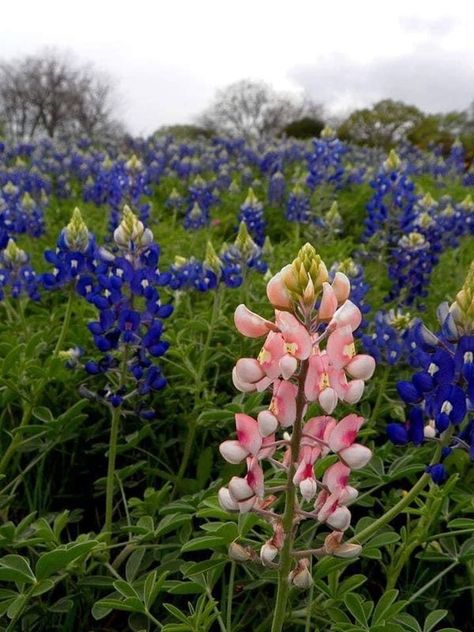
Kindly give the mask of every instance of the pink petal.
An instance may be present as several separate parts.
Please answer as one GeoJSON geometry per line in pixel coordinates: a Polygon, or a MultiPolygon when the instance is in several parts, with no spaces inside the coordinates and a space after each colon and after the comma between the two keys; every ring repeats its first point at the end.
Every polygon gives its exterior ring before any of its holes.
{"type": "Polygon", "coordinates": [[[320,306],[318,312],[319,319],[322,321],[330,320],[333,316],[337,308],[338,304],[338,300],[335,293],[333,289],[329,283],[325,282],[323,284],[323,292],[320,306]]]}
{"type": "Polygon", "coordinates": [[[278,273],[271,278],[267,285],[266,291],[268,299],[273,306],[279,309],[291,309],[292,305],[291,299],[287,291],[280,273],[278,273]]]}
{"type": "Polygon", "coordinates": [[[352,359],[346,367],[346,371],[354,378],[365,380],[370,379],[374,372],[376,364],[375,365],[375,360],[372,356],[364,354],[359,354],[352,358],[352,359]]]}
{"type": "Polygon", "coordinates": [[[218,500],[220,505],[224,510],[229,511],[238,511],[239,507],[238,503],[233,499],[228,489],[223,487],[218,490],[218,500]]]}
{"type": "Polygon", "coordinates": [[[234,367],[232,373],[232,380],[234,385],[239,391],[244,392],[252,392],[256,390],[256,386],[252,383],[248,383],[241,381],[238,377],[236,367],[234,367]]]}
{"type": "Polygon", "coordinates": [[[237,438],[240,444],[251,454],[256,455],[260,449],[262,444],[262,438],[259,432],[257,421],[248,415],[242,413],[238,413],[235,415],[237,434],[237,438]]]}
{"type": "Polygon", "coordinates": [[[306,501],[310,501],[315,495],[317,491],[317,484],[315,478],[306,478],[302,480],[299,486],[301,494],[306,501]]]}
{"type": "Polygon", "coordinates": [[[240,382],[251,383],[255,383],[262,379],[266,375],[260,364],[255,358],[242,358],[237,361],[235,368],[237,377],[240,382]]]}
{"type": "Polygon", "coordinates": [[[286,344],[286,351],[290,353],[300,360],[307,359],[312,352],[313,345],[311,337],[306,328],[296,317],[289,313],[276,310],[275,322],[281,333],[286,344]]]}
{"type": "Polygon", "coordinates": [[[219,450],[224,459],[228,462],[234,464],[239,464],[248,456],[249,452],[241,445],[239,441],[235,440],[228,440],[220,444],[219,450]]]}
{"type": "Polygon", "coordinates": [[[264,494],[264,478],[263,471],[257,459],[249,459],[248,464],[248,472],[246,478],[247,482],[254,492],[259,498],[263,498],[264,494]]]}
{"type": "Polygon", "coordinates": [[[258,357],[258,361],[266,374],[269,378],[274,379],[280,375],[279,361],[286,353],[286,348],[284,338],[280,333],[270,332],[258,357]]]}
{"type": "Polygon", "coordinates": [[[330,514],[326,521],[327,524],[333,528],[341,531],[345,531],[350,525],[351,519],[351,513],[347,507],[343,506],[339,506],[332,514],[330,514]]]}
{"type": "Polygon", "coordinates": [[[235,325],[238,331],[245,336],[253,338],[266,335],[270,330],[275,329],[275,326],[269,321],[248,309],[244,304],[240,304],[236,309],[234,315],[234,319],[235,325]]]}
{"type": "Polygon", "coordinates": [[[319,392],[319,383],[318,356],[313,354],[309,359],[308,368],[304,386],[305,394],[307,401],[311,402],[316,400],[319,392]]]}
{"type": "Polygon", "coordinates": [[[350,293],[351,286],[348,277],[344,274],[340,272],[336,272],[332,285],[332,287],[337,298],[338,303],[341,304],[345,302],[348,298],[350,293]]]}
{"type": "Polygon", "coordinates": [[[340,327],[348,325],[350,326],[352,331],[358,328],[362,320],[362,316],[359,308],[349,300],[346,300],[341,307],[338,308],[328,326],[335,326],[340,327]]]}
{"type": "Polygon", "coordinates": [[[348,384],[343,398],[345,402],[352,404],[357,403],[360,399],[362,395],[364,390],[365,384],[363,380],[352,380],[348,384]]]}
{"type": "Polygon", "coordinates": [[[336,391],[332,388],[325,388],[320,394],[318,400],[319,403],[324,412],[328,414],[332,413],[336,407],[338,402],[338,395],[336,391]]]}
{"type": "Polygon", "coordinates": [[[271,434],[263,439],[261,449],[257,455],[260,460],[269,458],[275,453],[276,447],[274,446],[266,447],[267,444],[271,444],[275,442],[275,435],[271,434]]]}
{"type": "Polygon", "coordinates": [[[284,381],[276,381],[274,393],[270,407],[271,412],[276,416],[280,424],[284,427],[286,427],[293,424],[296,418],[296,401],[297,387],[290,382],[284,381]]]}
{"type": "Polygon", "coordinates": [[[353,444],[358,432],[364,421],[364,418],[356,415],[357,414],[349,414],[340,421],[339,422],[331,433],[328,442],[330,447],[333,452],[337,453],[353,444]]]}
{"type": "Polygon", "coordinates": [[[229,492],[232,499],[236,502],[241,502],[253,497],[254,496],[254,492],[252,488],[247,481],[246,478],[242,478],[233,476],[229,483],[229,492]]]}
{"type": "Polygon", "coordinates": [[[347,486],[351,470],[348,466],[340,462],[337,462],[330,466],[325,472],[323,476],[323,484],[327,486],[330,492],[338,495],[347,486]]]}
{"type": "Polygon", "coordinates": [[[259,413],[257,419],[259,431],[262,437],[267,437],[275,432],[278,427],[278,421],[276,417],[268,410],[264,410],[259,413]]]}
{"type": "Polygon", "coordinates": [[[296,371],[298,366],[298,362],[296,358],[288,354],[287,354],[280,360],[279,365],[281,373],[284,380],[290,379],[296,371]]]}
{"type": "Polygon", "coordinates": [[[360,444],[354,444],[338,452],[339,456],[350,468],[355,470],[360,469],[366,465],[370,460],[372,456],[372,453],[370,449],[360,444]]]}
{"type": "Polygon", "coordinates": [[[329,335],[326,348],[330,364],[336,369],[340,369],[346,366],[351,361],[355,354],[354,340],[350,326],[346,326],[339,327],[329,335]]]}

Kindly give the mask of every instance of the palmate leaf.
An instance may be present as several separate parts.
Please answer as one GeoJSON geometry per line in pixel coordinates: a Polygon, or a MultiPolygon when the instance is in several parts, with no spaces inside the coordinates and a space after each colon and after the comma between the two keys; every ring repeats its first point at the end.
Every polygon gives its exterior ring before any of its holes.
{"type": "Polygon", "coordinates": [[[20,555],[10,554],[0,559],[0,581],[9,581],[32,584],[36,582],[36,578],[31,568],[28,560],[20,555]]]}
{"type": "Polygon", "coordinates": [[[76,561],[85,556],[95,548],[101,545],[99,542],[92,540],[59,547],[52,551],[42,554],[39,558],[36,565],[36,574],[39,579],[45,579],[58,572],[66,569],[68,565],[76,561]]]}

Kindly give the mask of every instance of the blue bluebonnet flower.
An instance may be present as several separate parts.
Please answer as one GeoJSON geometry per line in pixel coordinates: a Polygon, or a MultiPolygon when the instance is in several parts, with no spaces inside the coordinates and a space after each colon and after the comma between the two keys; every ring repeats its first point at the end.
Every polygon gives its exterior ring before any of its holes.
{"type": "Polygon", "coordinates": [[[94,236],[90,233],[82,217],[80,210],[76,207],[73,212],[70,222],[60,233],[55,251],[46,250],[44,254],[46,261],[54,266],[53,273],[44,273],[41,277],[42,282],[46,288],[52,289],[74,281],[78,285],[82,277],[94,271],[97,265],[96,254],[96,244],[94,236]]]}
{"type": "MultiPolygon", "coordinates": [[[[389,438],[396,444],[405,444],[409,442],[419,445],[426,439],[441,439],[443,446],[442,460],[454,449],[466,449],[474,461],[473,441],[474,437],[472,416],[474,406],[474,261],[462,289],[451,306],[446,303],[442,304],[438,311],[438,317],[441,327],[441,332],[435,336],[420,320],[414,326],[414,339],[423,352],[420,364],[422,369],[415,373],[410,380],[398,382],[397,389],[401,399],[409,406],[408,421],[404,424],[394,422],[389,424],[387,430],[389,438]]],[[[443,462],[427,468],[435,482],[442,482],[447,474],[443,462]]]]}
{"type": "Polygon", "coordinates": [[[246,224],[249,234],[258,246],[264,246],[266,224],[263,213],[263,207],[262,203],[258,201],[252,188],[249,188],[247,197],[240,209],[240,211],[238,219],[239,223],[243,222],[246,224]]]}
{"type": "Polygon", "coordinates": [[[171,289],[175,290],[194,289],[201,292],[215,289],[219,281],[219,277],[217,273],[203,262],[198,261],[194,256],[188,259],[176,255],[174,263],[170,268],[170,278],[169,285],[171,289]]]}
{"type": "Polygon", "coordinates": [[[308,171],[307,184],[310,189],[314,189],[322,184],[329,184],[338,189],[342,185],[344,174],[344,167],[342,159],[346,151],[346,147],[337,137],[333,129],[327,127],[321,133],[321,138],[313,140],[313,151],[307,155],[308,167],[308,171]]]}
{"type": "MultiPolygon", "coordinates": [[[[124,360],[128,380],[134,383],[138,396],[145,396],[166,386],[166,380],[155,360],[165,353],[169,345],[161,338],[164,330],[163,320],[170,316],[172,309],[171,304],[162,304],[158,288],[169,283],[169,274],[161,274],[158,269],[159,247],[153,240],[153,235],[128,207],[124,207],[123,218],[114,233],[114,241],[117,249],[116,253],[100,253],[104,266],[97,276],[93,291],[93,302],[99,310],[99,319],[89,324],[95,345],[104,356],[99,360],[86,362],[85,368],[91,374],[105,373],[116,370],[119,360],[124,360]]],[[[122,383],[110,385],[106,393],[107,400],[114,406],[120,406],[127,387],[122,383]]],[[[137,403],[140,411],[144,408],[145,401],[141,399],[137,403]]]]}
{"type": "Polygon", "coordinates": [[[411,341],[409,335],[409,327],[412,319],[410,313],[404,313],[400,310],[391,309],[387,312],[381,311],[376,312],[368,333],[362,335],[361,339],[366,352],[374,357],[378,364],[384,364],[392,366],[400,362],[401,360],[406,361],[411,347],[411,341]]]}
{"type": "Polygon", "coordinates": [[[29,263],[29,259],[26,253],[16,245],[14,241],[10,238],[6,247],[0,254],[0,301],[7,295],[15,299],[25,295],[31,299],[36,301],[40,300],[38,277],[32,267],[29,263]]]}
{"type": "Polygon", "coordinates": [[[269,182],[268,191],[268,199],[269,203],[273,206],[279,206],[283,202],[285,195],[286,186],[285,177],[281,171],[277,170],[271,177],[269,182]]]}
{"type": "Polygon", "coordinates": [[[183,224],[186,229],[198,230],[205,227],[209,225],[210,221],[210,217],[209,212],[206,208],[201,207],[198,202],[194,202],[193,206],[189,209],[185,216],[183,224]]]}
{"type": "Polygon", "coordinates": [[[43,209],[41,205],[35,201],[27,191],[23,193],[19,187],[9,182],[3,189],[3,200],[0,199],[0,226],[11,235],[26,233],[33,237],[39,237],[44,231],[44,224],[43,209]]]}
{"type": "Polygon", "coordinates": [[[309,222],[311,218],[311,208],[309,196],[305,192],[303,188],[299,182],[297,182],[292,189],[287,199],[285,216],[288,221],[303,223],[304,224],[309,222]]]}
{"type": "Polygon", "coordinates": [[[397,154],[392,150],[375,177],[370,183],[375,192],[367,205],[367,216],[364,223],[365,225],[363,238],[366,242],[375,235],[382,244],[394,245],[400,237],[400,216],[410,216],[416,197],[413,183],[410,179],[407,165],[402,163],[397,154]]]}

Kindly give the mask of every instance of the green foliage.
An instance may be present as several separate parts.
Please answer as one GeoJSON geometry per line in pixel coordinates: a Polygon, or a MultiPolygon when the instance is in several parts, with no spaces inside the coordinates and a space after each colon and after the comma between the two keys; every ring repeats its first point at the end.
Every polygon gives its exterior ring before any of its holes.
{"type": "Polygon", "coordinates": [[[305,117],[291,122],[283,128],[283,132],[287,137],[301,139],[317,138],[325,127],[325,123],[321,120],[309,117],[305,117]]]}
{"type": "MultiPolygon", "coordinates": [[[[168,293],[176,308],[165,333],[171,347],[161,363],[171,386],[156,395],[153,403],[158,418],[147,422],[128,416],[120,429],[114,490],[114,525],[110,547],[102,528],[109,416],[101,403],[91,396],[94,381],[81,371],[68,370],[53,353],[64,320],[67,292],[49,293],[41,303],[0,304],[2,323],[0,334],[0,463],[0,626],[6,630],[85,632],[91,630],[162,630],[166,632],[269,631],[277,574],[253,559],[241,565],[229,559],[228,549],[234,542],[257,550],[271,535],[268,524],[255,515],[229,515],[217,503],[217,489],[244,468],[222,462],[217,445],[233,431],[235,412],[254,413],[264,406],[264,395],[257,393],[245,398],[235,392],[229,377],[236,358],[258,353],[259,342],[236,335],[232,315],[238,303],[245,302],[254,310],[270,317],[263,277],[254,274],[242,288],[211,293],[168,293]]],[[[314,588],[307,593],[292,591],[285,631],[319,630],[323,632],[439,632],[460,629],[467,632],[472,620],[468,605],[474,582],[473,470],[455,453],[447,463],[452,477],[443,488],[430,487],[366,542],[358,560],[327,558],[313,561],[314,588]]],[[[376,451],[371,463],[353,476],[360,495],[352,509],[354,529],[348,537],[356,536],[395,506],[420,478],[432,447],[398,449],[385,442],[384,428],[389,420],[405,418],[394,384],[404,376],[404,369],[378,367],[365,393],[360,409],[367,419],[362,440],[376,451]]],[[[337,200],[346,231],[339,237],[325,236],[310,227],[289,228],[280,208],[264,208],[274,249],[269,264],[273,273],[293,258],[297,248],[310,238],[328,263],[351,256],[358,247],[370,188],[366,183],[340,191],[337,200]]],[[[212,218],[220,221],[196,234],[184,231],[179,218],[168,213],[164,203],[174,186],[182,192],[182,182],[165,176],[153,192],[151,224],[162,249],[163,269],[179,254],[203,258],[208,238],[217,247],[234,236],[236,210],[246,194],[226,193],[212,218]]],[[[435,309],[441,300],[455,296],[472,255],[472,240],[466,239],[457,248],[444,253],[433,275],[423,316],[433,326],[435,309]]],[[[36,241],[21,239],[39,270],[45,269],[41,251],[50,244],[70,215],[72,202],[53,200],[46,217],[47,235],[36,241]]],[[[76,300],[62,348],[78,344],[88,358],[94,351],[86,325],[95,315],[90,304],[76,300]]],[[[389,280],[379,261],[366,265],[372,308],[379,309],[389,280]]],[[[304,549],[322,546],[327,530],[313,525],[303,526],[295,546],[304,549]]],[[[103,208],[83,205],[84,218],[102,238],[106,233],[107,218],[103,208]]],[[[311,200],[316,215],[323,215],[330,207],[330,195],[319,189],[311,200]]],[[[457,182],[444,182],[438,193],[449,192],[459,202],[468,192],[457,182]]],[[[433,181],[426,177],[417,179],[418,188],[436,191],[433,181]]],[[[281,486],[282,475],[275,470],[268,483],[281,486]]],[[[264,200],[264,184],[256,185],[256,196],[264,200]]],[[[329,462],[322,459],[318,476],[322,476],[329,462]]],[[[286,178],[298,176],[290,165],[286,178]]]]}

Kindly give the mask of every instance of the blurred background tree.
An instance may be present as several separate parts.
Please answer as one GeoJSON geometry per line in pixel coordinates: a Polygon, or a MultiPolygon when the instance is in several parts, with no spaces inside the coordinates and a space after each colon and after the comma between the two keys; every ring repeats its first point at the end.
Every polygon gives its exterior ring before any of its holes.
{"type": "Polygon", "coordinates": [[[45,51],[39,55],[28,56],[0,64],[0,118],[4,121],[5,135],[14,142],[30,140],[45,136],[52,138],[85,135],[90,139],[101,138],[124,133],[123,125],[113,118],[113,86],[110,79],[97,71],[90,65],[79,65],[63,54],[53,51],[45,51]]]}
{"type": "Polygon", "coordinates": [[[306,97],[300,97],[278,92],[265,83],[247,80],[243,80],[232,84],[223,89],[218,91],[213,103],[209,107],[198,119],[198,123],[203,127],[215,130],[219,133],[243,137],[248,141],[256,140],[281,133],[288,124],[304,117],[320,119],[322,112],[322,107],[316,104],[306,97]]]}

